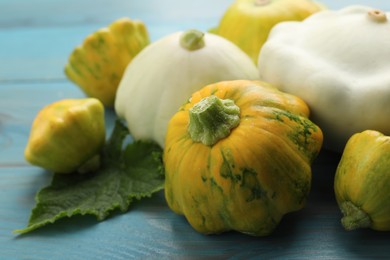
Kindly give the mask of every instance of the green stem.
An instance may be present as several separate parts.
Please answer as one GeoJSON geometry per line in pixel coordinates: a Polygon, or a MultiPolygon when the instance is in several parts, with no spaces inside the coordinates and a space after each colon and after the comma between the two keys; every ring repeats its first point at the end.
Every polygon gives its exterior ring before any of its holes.
{"type": "Polygon", "coordinates": [[[211,146],[229,135],[232,129],[239,125],[240,121],[240,108],[232,100],[226,99],[221,99],[213,95],[211,95],[201,100],[191,108],[189,112],[190,120],[188,128],[188,131],[191,137],[194,142],[201,142],[206,145],[211,146]]]}
{"type": "Polygon", "coordinates": [[[100,166],[101,162],[100,161],[100,154],[98,154],[94,156],[81,165],[77,170],[78,173],[83,174],[91,172],[97,170],[100,166]]]}
{"type": "Polygon", "coordinates": [[[360,208],[355,205],[351,202],[350,201],[346,201],[340,204],[341,213],[342,212],[344,216],[341,220],[341,222],[343,226],[346,230],[352,230],[360,228],[367,228],[371,226],[371,220],[368,214],[360,208]]]}
{"type": "Polygon", "coordinates": [[[197,50],[203,48],[205,44],[204,39],[204,33],[197,30],[188,30],[181,35],[180,40],[180,45],[184,48],[190,51],[192,51],[197,50]]]}

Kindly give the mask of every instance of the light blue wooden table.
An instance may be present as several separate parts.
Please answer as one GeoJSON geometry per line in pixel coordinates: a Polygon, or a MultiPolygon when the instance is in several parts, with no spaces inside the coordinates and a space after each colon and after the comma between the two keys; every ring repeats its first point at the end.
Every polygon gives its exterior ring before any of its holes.
{"type": "MultiPolygon", "coordinates": [[[[206,30],[217,24],[221,15],[232,0],[126,0],[70,0],[66,1],[52,0],[0,0],[0,259],[140,259],[244,258],[331,259],[390,258],[390,233],[363,230],[352,232],[344,231],[339,222],[341,216],[333,195],[333,178],[339,155],[324,151],[317,160],[313,168],[313,185],[307,206],[301,211],[287,215],[274,233],[270,237],[256,238],[232,232],[215,236],[206,236],[196,233],[181,216],[176,215],[168,209],[162,192],[140,203],[135,203],[129,212],[124,214],[118,213],[104,222],[98,222],[92,217],[78,217],[63,220],[26,235],[18,236],[11,232],[26,225],[32,208],[36,191],[49,184],[51,177],[47,172],[31,166],[24,160],[23,153],[32,121],[37,113],[43,106],[59,99],[84,97],[83,93],[64,77],[63,68],[71,51],[90,33],[123,16],[140,19],[146,23],[153,41],[178,30],[193,28],[206,30]]],[[[336,9],[352,4],[364,4],[390,11],[390,1],[342,1],[322,0],[329,8],[336,9]]],[[[107,111],[108,128],[112,127],[114,112],[107,111]]]]}

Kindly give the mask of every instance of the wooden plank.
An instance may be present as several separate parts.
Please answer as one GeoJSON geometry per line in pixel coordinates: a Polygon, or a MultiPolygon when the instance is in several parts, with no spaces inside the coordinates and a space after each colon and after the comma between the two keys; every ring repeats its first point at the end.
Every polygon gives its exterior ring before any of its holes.
{"type": "Polygon", "coordinates": [[[85,37],[98,29],[106,26],[118,18],[125,17],[142,20],[147,26],[152,42],[176,31],[194,28],[205,31],[217,24],[229,1],[220,0],[213,2],[212,8],[201,9],[202,4],[208,6],[205,0],[199,1],[178,2],[173,0],[165,1],[163,13],[158,1],[116,1],[112,2],[104,1],[72,1],[68,2],[58,1],[41,0],[32,2],[22,1],[10,1],[0,2],[0,9],[4,15],[0,15],[0,82],[19,81],[23,80],[60,79],[64,78],[63,68],[71,51],[82,42],[85,37]],[[202,12],[191,12],[191,10],[202,10],[202,12]],[[62,10],[56,13],[52,10],[62,10]]]}
{"type": "Polygon", "coordinates": [[[192,1],[188,0],[181,1],[173,0],[144,0],[140,1],[134,0],[127,1],[117,0],[99,0],[95,1],[91,0],[70,0],[65,2],[58,0],[36,0],[32,1],[18,0],[11,1],[0,1],[0,8],[1,12],[0,21],[0,28],[31,27],[47,27],[76,26],[88,24],[98,24],[102,25],[122,16],[128,16],[135,19],[143,19],[152,24],[163,23],[180,25],[181,23],[185,24],[189,22],[197,23],[198,22],[202,23],[205,21],[212,22],[224,12],[227,6],[233,2],[232,0],[215,0],[211,1],[205,0],[192,1]]]}
{"type": "Polygon", "coordinates": [[[366,230],[351,232],[344,231],[339,222],[340,214],[333,198],[331,182],[335,164],[328,163],[337,161],[337,156],[327,153],[321,155],[316,165],[320,167],[314,171],[312,192],[307,205],[303,210],[286,215],[274,233],[270,237],[257,238],[233,232],[217,235],[206,236],[198,233],[191,228],[183,217],[172,213],[167,206],[162,192],[140,203],[134,204],[130,211],[125,214],[118,213],[104,222],[98,222],[92,217],[86,216],[63,220],[26,235],[15,237],[10,233],[14,229],[23,227],[27,221],[30,209],[33,205],[34,192],[49,183],[50,175],[42,170],[28,167],[0,168],[0,175],[3,179],[0,183],[0,204],[6,206],[0,207],[0,245],[2,258],[28,258],[33,255],[40,259],[102,259],[157,258],[161,259],[215,257],[222,258],[256,258],[325,259],[385,258],[390,256],[388,245],[390,238],[388,234],[366,230]],[[325,168],[321,167],[321,163],[326,164],[325,168]]]}
{"type": "MultiPolygon", "coordinates": [[[[13,81],[65,79],[63,68],[71,51],[89,34],[119,18],[125,16],[134,19],[140,19],[147,25],[152,42],[176,31],[194,28],[205,31],[217,25],[223,13],[232,1],[219,0],[211,2],[206,0],[196,1],[186,1],[166,0],[161,2],[156,0],[130,1],[96,1],[88,0],[80,1],[74,0],[65,2],[45,0],[27,1],[17,0],[19,1],[0,1],[0,83],[13,81]]],[[[323,1],[330,8],[340,8],[354,2],[355,1],[323,1]]],[[[384,8],[388,6],[385,1],[376,1],[376,8],[384,8]]],[[[373,4],[367,0],[360,3],[368,5],[373,4]]]]}

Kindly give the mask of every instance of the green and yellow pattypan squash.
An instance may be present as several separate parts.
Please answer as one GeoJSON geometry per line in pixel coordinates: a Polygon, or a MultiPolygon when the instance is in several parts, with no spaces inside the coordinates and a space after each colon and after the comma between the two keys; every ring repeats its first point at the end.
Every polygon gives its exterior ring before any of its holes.
{"type": "Polygon", "coordinates": [[[80,87],[88,96],[98,98],[106,107],[112,107],[114,103],[116,91],[125,69],[129,62],[150,42],[147,29],[143,22],[126,18],[122,18],[115,21],[107,27],[101,29],[87,36],[82,44],[74,49],[70,56],[65,68],[65,73],[67,77],[80,87]]]}
{"type": "Polygon", "coordinates": [[[380,231],[390,231],[390,136],[386,136],[377,131],[369,130],[364,131],[353,135],[348,141],[337,169],[335,177],[334,186],[336,198],[343,215],[342,224],[346,230],[351,230],[361,228],[369,228],[380,231]]]}
{"type": "Polygon", "coordinates": [[[386,135],[390,135],[390,125],[389,121],[390,109],[390,24],[389,18],[390,14],[369,7],[359,6],[351,6],[337,11],[323,11],[313,15],[302,22],[285,22],[274,27],[267,41],[261,51],[258,65],[262,80],[269,82],[284,91],[301,97],[309,106],[312,113],[312,120],[321,127],[324,133],[324,147],[338,152],[342,151],[348,139],[355,133],[370,129],[379,131],[386,135]]]}
{"type": "Polygon", "coordinates": [[[257,63],[259,51],[266,40],[272,27],[278,23],[285,21],[301,21],[312,14],[325,9],[322,5],[310,0],[235,0],[231,6],[227,9],[220,22],[217,28],[213,29],[213,32],[230,40],[236,44],[251,57],[254,62],[257,63]]]}
{"type": "Polygon", "coordinates": [[[246,54],[231,42],[219,36],[194,30],[189,30],[182,32],[177,32],[167,36],[151,44],[141,51],[128,66],[120,83],[117,93],[115,108],[118,115],[126,120],[131,134],[136,139],[150,139],[155,141],[163,147],[167,125],[169,120],[182,104],[186,102],[191,94],[205,85],[224,80],[243,79],[259,79],[257,68],[246,54]]]}
{"type": "Polygon", "coordinates": [[[220,82],[206,86],[193,94],[189,101],[181,107],[169,122],[163,157],[166,175],[165,188],[165,195],[168,205],[174,212],[184,215],[195,230],[206,234],[210,234],[233,230],[256,236],[269,235],[280,222],[284,214],[301,209],[304,205],[311,186],[311,164],[321,148],[322,142],[322,131],[308,119],[309,111],[307,106],[300,98],[281,92],[267,83],[257,81],[235,80],[220,82]]]}
{"type": "Polygon", "coordinates": [[[99,166],[99,154],[101,149],[105,142],[104,106],[100,101],[94,98],[87,98],[83,99],[66,99],[55,102],[47,106],[40,110],[33,122],[28,142],[25,151],[25,157],[27,161],[34,165],[39,166],[55,173],[71,173],[76,171],[83,172],[95,169],[99,166]]]}

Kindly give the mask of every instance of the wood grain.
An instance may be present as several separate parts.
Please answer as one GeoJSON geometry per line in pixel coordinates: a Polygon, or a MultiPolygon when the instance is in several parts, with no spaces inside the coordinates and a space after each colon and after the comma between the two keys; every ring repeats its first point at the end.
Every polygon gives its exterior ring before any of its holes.
{"type": "MultiPolygon", "coordinates": [[[[165,202],[163,192],[134,205],[126,215],[118,212],[104,222],[99,222],[88,216],[65,219],[26,235],[18,236],[11,231],[26,226],[34,202],[35,193],[41,188],[49,184],[51,177],[50,173],[26,163],[22,155],[35,114],[44,106],[61,98],[77,98],[85,96],[75,85],[66,79],[63,69],[71,50],[80,43],[86,35],[118,18],[125,16],[142,20],[147,24],[152,40],[156,40],[174,31],[192,28],[206,30],[214,26],[227,6],[232,2],[227,0],[199,1],[160,0],[125,1],[121,0],[69,0],[65,2],[57,0],[1,0],[0,5],[0,259],[197,259],[201,258],[264,259],[286,258],[295,259],[390,259],[390,233],[367,230],[345,232],[340,225],[340,213],[333,194],[333,177],[340,155],[323,150],[313,167],[313,185],[306,207],[302,210],[285,216],[276,231],[269,237],[257,238],[233,232],[220,235],[205,236],[193,231],[184,218],[170,211],[165,202]]],[[[338,8],[358,2],[350,0],[345,1],[323,1],[329,8],[338,8]]],[[[112,128],[115,117],[113,110],[106,110],[107,129],[112,128]]],[[[376,7],[390,10],[390,4],[386,1],[375,1],[376,7]]],[[[372,1],[365,0],[358,3],[369,5],[372,1]]]]}

